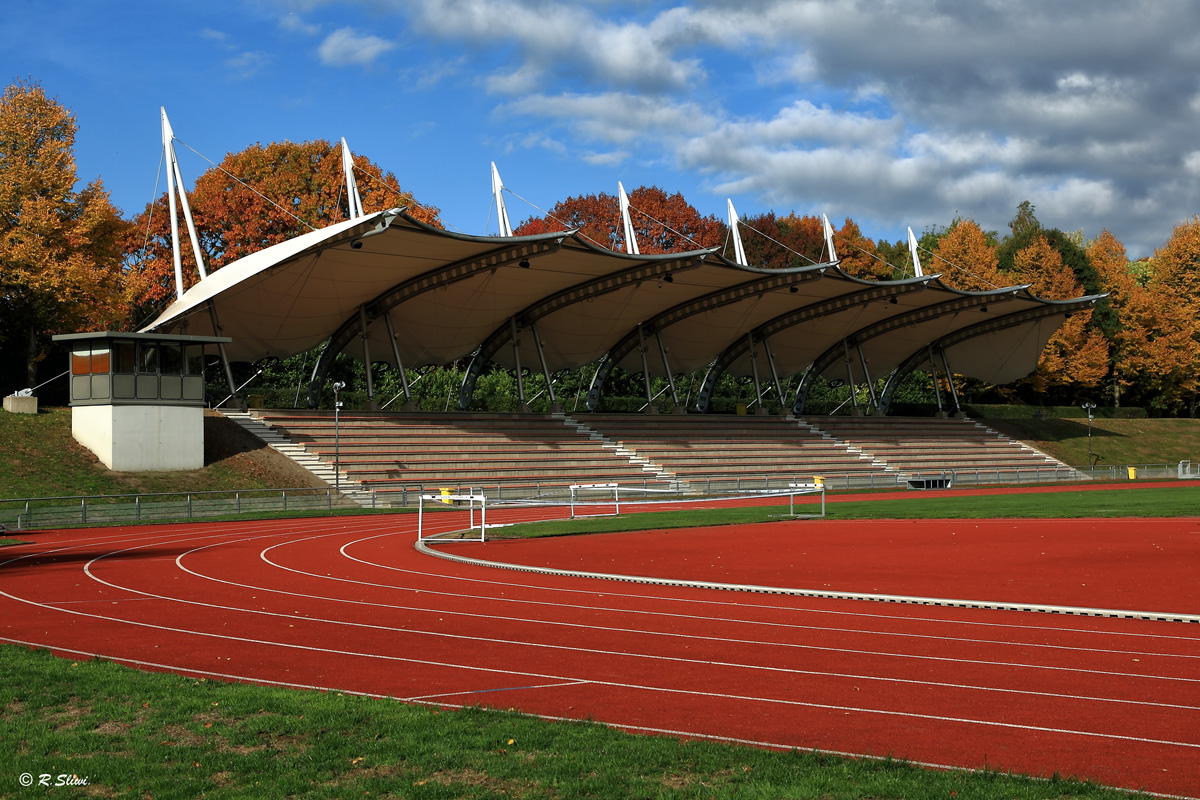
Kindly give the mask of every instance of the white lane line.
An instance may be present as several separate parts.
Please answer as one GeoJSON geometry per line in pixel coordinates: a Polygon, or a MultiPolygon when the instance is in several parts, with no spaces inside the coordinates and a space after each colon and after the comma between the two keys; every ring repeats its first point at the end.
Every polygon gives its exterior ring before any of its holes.
{"type": "MultiPolygon", "coordinates": [[[[1107,637],[1128,637],[1161,640],[1173,640],[1195,643],[1198,637],[1173,634],[1064,627],[1048,623],[1067,621],[1061,617],[1050,618],[1042,625],[992,622],[873,613],[773,605],[759,603],[731,602],[712,599],[672,598],[618,591],[606,591],[604,596],[744,609],[749,608],[786,611],[802,611],[809,614],[814,614],[895,621],[906,621],[1028,631],[1037,633],[1054,632],[1074,633],[1107,637]]],[[[388,531],[348,543],[340,549],[347,559],[376,568],[405,574],[493,586],[510,587],[549,593],[559,592],[595,596],[598,592],[588,589],[571,589],[563,587],[537,586],[529,584],[470,577],[439,572],[426,572],[358,558],[345,551],[346,547],[375,539],[415,533],[415,529],[411,531],[388,531]]],[[[291,568],[267,561],[278,568],[316,577],[328,577],[291,568]]],[[[364,585],[395,586],[391,584],[368,584],[364,585]]],[[[755,600],[767,597],[755,595],[755,600]]]]}
{"type": "MultiPolygon", "coordinates": [[[[756,670],[812,676],[884,681],[892,683],[983,691],[993,691],[1087,702],[1109,702],[1148,707],[1159,706],[1195,710],[1191,707],[1116,699],[1033,692],[986,687],[851,675],[728,662],[606,650],[493,638],[468,636],[437,631],[395,627],[229,606],[176,598],[128,589],[152,598],[215,609],[278,618],[444,638],[509,646],[544,648],[584,654],[647,659],[723,668],[756,670]]],[[[1078,673],[1112,675],[1178,681],[1198,682],[1193,679],[1156,676],[1146,676],[1036,665],[998,663],[1003,666],[1070,671],[1078,673]]],[[[928,656],[913,656],[852,650],[798,646],[807,649],[817,649],[840,653],[849,653],[901,658],[919,658],[951,663],[980,663],[994,665],[998,662],[977,662],[928,656]]],[[[116,588],[123,588],[95,576],[91,571],[91,565],[104,557],[99,557],[85,565],[85,572],[97,582],[116,588]]],[[[177,557],[178,561],[190,553],[185,553],[177,557]]],[[[287,597],[295,593],[280,592],[287,597]]],[[[213,546],[205,545],[196,551],[213,546]]]]}
{"type": "MultiPolygon", "coordinates": [[[[448,632],[413,628],[404,628],[340,619],[333,619],[238,607],[161,595],[114,584],[95,575],[90,568],[98,558],[84,566],[85,573],[100,584],[145,595],[156,599],[215,610],[236,612],[267,617],[424,636],[505,646],[562,651],[592,655],[654,660],[672,663],[765,671],[788,674],[806,674],[798,669],[690,658],[594,648],[584,648],[543,642],[462,635],[448,632]]],[[[925,661],[957,665],[966,664],[1061,672],[1186,683],[1200,683],[1200,679],[1174,676],[1152,675],[1045,665],[953,658],[796,644],[789,644],[794,648],[811,651],[925,661]]]]}
{"type": "Polygon", "coordinates": [[[523,686],[510,686],[494,688],[485,688],[402,698],[406,702],[420,702],[436,698],[451,697],[472,696],[517,691],[556,688],[563,688],[586,685],[591,685],[592,681],[579,680],[566,682],[556,682],[537,685],[523,686]]]}
{"type": "Polygon", "coordinates": [[[897,595],[737,584],[552,568],[474,558],[432,547],[423,539],[415,543],[416,549],[428,555],[468,565],[556,576],[674,587],[727,591],[754,594],[782,595],[822,599],[862,601],[971,609],[1028,612],[1061,615],[1191,623],[1200,623],[1200,615],[1175,612],[1157,612],[963,599],[897,595]]]}
{"type": "MultiPolygon", "coordinates": [[[[477,637],[462,637],[447,633],[428,631],[423,631],[412,629],[402,629],[388,628],[385,626],[376,626],[366,625],[359,623],[342,623],[336,620],[327,620],[319,618],[303,617],[298,617],[294,615],[268,613],[269,614],[271,616],[319,622],[327,622],[333,624],[351,624],[380,629],[391,630],[399,632],[408,632],[420,635],[429,635],[465,639],[472,641],[478,640],[477,637]]],[[[578,652],[597,653],[607,655],[630,655],[633,657],[656,658],[668,658],[666,657],[638,654],[632,654],[609,651],[575,648],[563,648],[553,645],[532,645],[535,646],[544,646],[553,647],[570,650],[578,652]]],[[[732,668],[747,668],[752,669],[761,668],[751,665],[722,662],[715,662],[697,661],[693,659],[670,659],[682,661],[686,663],[701,663],[732,668]]],[[[181,602],[212,608],[219,608],[224,610],[237,611],[242,611],[246,613],[253,613],[261,614],[269,612],[264,612],[227,606],[220,606],[209,603],[198,603],[194,601],[177,600],[181,602]]],[[[93,559],[84,570],[92,577],[99,582],[118,588],[124,588],[95,577],[90,570],[91,564],[102,559],[102,557],[93,559]]],[[[526,642],[515,642],[508,640],[493,639],[491,640],[482,640],[498,644],[511,645],[520,645],[531,646],[526,642]]],[[[822,673],[833,677],[849,677],[852,679],[872,679],[868,676],[845,676],[836,674],[822,673]]],[[[160,599],[170,601],[178,599],[160,595],[150,595],[150,593],[141,593],[160,599]]],[[[1106,698],[1099,698],[1098,701],[1103,702],[1124,702],[1138,704],[1136,701],[1123,701],[1113,700],[1106,698]]],[[[850,651],[855,653],[876,655],[871,651],[850,651]]],[[[1086,699],[1091,699],[1074,696],[1064,695],[1072,700],[1086,699]]],[[[961,661],[957,659],[936,659],[953,663],[961,661]]],[[[211,544],[200,548],[196,548],[196,551],[220,545],[211,544]]],[[[961,688],[975,689],[983,691],[989,690],[977,687],[963,687],[961,688]]],[[[845,652],[830,648],[822,648],[831,650],[834,652],[845,652]]],[[[913,681],[919,685],[928,685],[913,681]]],[[[417,609],[423,612],[427,609],[417,609]]],[[[892,654],[877,654],[887,656],[892,654]]],[[[1028,667],[1030,665],[1015,665],[1028,667]]],[[[773,669],[775,668],[763,667],[766,669],[773,669]]],[[[182,559],[182,555],[176,560],[182,559]]],[[[295,594],[293,593],[281,593],[284,594],[295,594]]],[[[1034,668],[1045,668],[1035,666],[1034,668]]],[[[1115,673],[1123,675],[1125,673],[1115,673]]],[[[1104,674],[1113,674],[1111,673],[1101,673],[1104,674]]],[[[148,545],[142,544],[143,547],[148,545]]],[[[1160,677],[1158,676],[1149,676],[1152,677],[1160,677]]],[[[902,655],[900,657],[907,657],[902,655]]]]}
{"type": "MultiPolygon", "coordinates": [[[[440,669],[456,669],[508,676],[521,676],[556,682],[583,682],[617,689],[722,699],[740,702],[762,703],[779,706],[871,715],[1030,732],[1103,739],[1200,750],[1200,742],[1184,742],[1118,734],[938,715],[811,702],[637,684],[534,672],[474,666],[397,656],[274,642],[225,634],[209,633],[109,618],[88,614],[83,616],[168,632],[254,645],[281,647],[298,651],[430,666],[440,669]]],[[[51,610],[62,611],[50,606],[44,606],[51,610]]],[[[120,657],[104,656],[116,660],[120,657]]]]}
{"type": "MultiPolygon", "coordinates": [[[[730,607],[741,609],[756,608],[852,618],[921,622],[932,624],[967,626],[1028,631],[1042,633],[1049,631],[1095,635],[1106,637],[1129,637],[1158,640],[1197,641],[1194,637],[1127,631],[1106,631],[1045,625],[1032,625],[896,615],[796,607],[678,598],[665,598],[634,593],[609,591],[605,596],[730,607]]],[[[255,524],[240,522],[227,527],[204,523],[191,528],[202,527],[204,532],[180,538],[177,525],[170,530],[158,530],[163,526],[152,526],[153,532],[165,538],[157,544],[170,544],[181,541],[243,534],[256,531],[268,531],[252,538],[282,537],[309,530],[323,530],[324,534],[305,539],[327,538],[347,533],[352,529],[357,533],[386,528],[384,521],[358,519],[340,521],[340,529],[329,533],[330,520],[265,520],[255,524]]],[[[465,577],[400,568],[356,558],[343,552],[344,556],[352,560],[375,567],[413,575],[488,585],[519,588],[550,593],[563,592],[594,596],[594,591],[550,587],[534,587],[530,585],[465,577]]],[[[408,528],[391,526],[384,532],[357,540],[361,542],[390,536],[415,534],[415,525],[408,528]]],[[[146,529],[139,529],[135,532],[105,538],[125,542],[134,541],[146,545],[146,529]]],[[[43,555],[45,551],[0,562],[0,566],[27,558],[43,555]]],[[[82,546],[94,546],[96,542],[84,538],[82,546]]],[[[470,597],[474,595],[443,593],[449,596],[470,597]]],[[[456,523],[446,522],[447,530],[451,530],[456,523]]],[[[323,577],[316,574],[293,570],[301,574],[323,577]]],[[[213,546],[221,546],[230,542],[220,541],[213,546]]],[[[60,551],[69,551],[75,548],[61,547],[60,551]]],[[[277,569],[290,569],[276,564],[277,569]]],[[[1178,655],[1157,653],[1164,656],[1178,655]]]]}
{"type": "MultiPolygon", "coordinates": [[[[468,705],[459,705],[418,698],[403,698],[395,696],[327,686],[265,679],[255,677],[197,669],[193,667],[145,661],[118,656],[69,649],[47,644],[0,637],[0,641],[33,648],[43,648],[90,658],[100,658],[118,663],[191,675],[238,681],[253,684],[336,693],[453,709],[466,709],[468,705]]],[[[660,728],[631,724],[512,711],[524,717],[556,722],[602,725],[609,728],[736,744],[787,751],[795,749],[842,757],[872,760],[889,760],[893,757],[815,748],[801,744],[790,744],[723,736],[699,732],[660,728]]],[[[912,765],[942,770],[969,773],[985,772],[989,770],[921,761],[905,760],[912,765]]],[[[1200,800],[1200,797],[1165,794],[1143,791],[1146,795],[1171,800],[1200,800]]],[[[585,685],[591,681],[578,681],[585,685]]]]}

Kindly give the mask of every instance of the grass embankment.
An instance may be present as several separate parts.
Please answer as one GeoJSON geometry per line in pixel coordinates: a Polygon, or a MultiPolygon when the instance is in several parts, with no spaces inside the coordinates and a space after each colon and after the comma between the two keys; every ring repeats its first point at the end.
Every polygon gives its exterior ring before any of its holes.
{"type": "Polygon", "coordinates": [[[175,472],[114,472],[105,468],[92,453],[74,440],[71,431],[71,412],[69,408],[49,408],[35,415],[0,413],[0,498],[50,497],[67,496],[307,487],[320,484],[309,476],[306,484],[304,474],[280,456],[226,419],[205,415],[205,468],[198,470],[175,472]]]}
{"type": "MultiPolygon", "coordinates": [[[[895,492],[893,498],[862,501],[843,499],[827,504],[828,518],[838,520],[873,519],[1087,518],[1142,517],[1184,517],[1200,515],[1200,485],[1182,484],[1177,487],[1090,489],[1084,486],[1043,493],[1029,493],[955,496],[937,492],[895,492]]],[[[770,506],[695,509],[537,522],[508,526],[489,531],[489,538],[530,538],[591,533],[621,532],[778,521],[789,510],[786,505],[770,506]]],[[[796,504],[795,511],[799,514],[811,513],[815,506],[796,504]]]]}
{"type": "MultiPolygon", "coordinates": [[[[1091,452],[1093,461],[1099,466],[1112,466],[1150,464],[1175,464],[1182,460],[1200,461],[1200,419],[1109,419],[1096,417],[1092,422],[1091,452]]],[[[1069,465],[1080,466],[1089,464],[1088,421],[1084,419],[980,419],[981,423],[1010,437],[1021,441],[1069,465]]]]}
{"type": "Polygon", "coordinates": [[[784,753],[705,742],[680,743],[672,738],[628,735],[596,724],[540,721],[517,714],[478,710],[448,711],[335,693],[302,692],[138,672],[109,662],[61,659],[13,645],[0,647],[1,744],[7,764],[0,796],[16,797],[46,789],[19,789],[21,774],[58,783],[83,796],[177,798],[477,798],[692,798],[971,798],[975,800],[1127,800],[1128,794],[1068,780],[1040,781],[1001,774],[931,771],[892,761],[859,761],[806,753],[784,753]]]}
{"type": "MultiPolygon", "coordinates": [[[[205,468],[194,471],[167,473],[118,473],[105,469],[90,452],[72,438],[70,408],[49,408],[36,415],[0,413],[0,498],[39,497],[306,487],[321,484],[226,420],[208,415],[205,420],[205,468]]],[[[1200,419],[1103,419],[1093,420],[1092,450],[1100,465],[1172,464],[1188,459],[1200,462],[1200,419]]],[[[1087,420],[1076,419],[988,419],[981,422],[1072,465],[1088,464],[1087,420]]]]}

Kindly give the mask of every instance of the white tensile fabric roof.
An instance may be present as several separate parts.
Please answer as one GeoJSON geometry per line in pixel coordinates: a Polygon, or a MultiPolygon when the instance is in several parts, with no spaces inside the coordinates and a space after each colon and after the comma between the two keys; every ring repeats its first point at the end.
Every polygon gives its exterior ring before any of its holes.
{"type": "Polygon", "coordinates": [[[855,351],[855,373],[864,358],[872,377],[879,377],[933,349],[944,350],[954,372],[1002,384],[1032,373],[1044,345],[1068,313],[1092,306],[1097,296],[1057,302],[1037,298],[1021,286],[974,293],[950,289],[933,276],[894,281],[867,281],[849,276],[831,263],[781,271],[742,267],[709,250],[663,255],[630,255],[602,249],[569,232],[520,237],[475,236],[452,233],[423,224],[398,209],[328,226],[240,259],[199,281],[144,330],[230,337],[228,357],[236,362],[291,356],[330,340],[326,360],[340,351],[394,364],[397,353],[407,369],[444,364],[475,355],[480,368],[488,361],[540,371],[543,357],[549,371],[578,367],[608,355],[605,363],[656,376],[672,373],[689,372],[715,362],[734,375],[751,375],[753,360],[765,340],[781,377],[812,368],[816,373],[845,378],[845,351],[855,351]]]}

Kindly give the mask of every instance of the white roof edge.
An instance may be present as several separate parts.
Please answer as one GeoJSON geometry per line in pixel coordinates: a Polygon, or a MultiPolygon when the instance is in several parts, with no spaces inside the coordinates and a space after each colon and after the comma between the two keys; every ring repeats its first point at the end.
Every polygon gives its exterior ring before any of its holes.
{"type": "Polygon", "coordinates": [[[337,223],[298,236],[243,257],[216,271],[190,288],[148,325],[142,328],[139,332],[148,332],[187,313],[227,289],[259,273],[266,271],[307,250],[318,246],[358,226],[367,227],[390,212],[376,212],[366,216],[337,223]]]}

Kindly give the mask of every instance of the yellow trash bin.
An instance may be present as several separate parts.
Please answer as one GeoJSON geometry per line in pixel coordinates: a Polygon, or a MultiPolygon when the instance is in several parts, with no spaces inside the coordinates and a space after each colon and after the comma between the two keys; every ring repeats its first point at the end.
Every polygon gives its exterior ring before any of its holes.
{"type": "Polygon", "coordinates": [[[442,498],[441,502],[445,504],[451,505],[453,503],[449,498],[453,491],[449,488],[441,488],[440,491],[442,498]]]}
{"type": "Polygon", "coordinates": [[[747,405],[742,403],[738,403],[735,410],[737,415],[747,415],[747,405]]]}
{"type": "Polygon", "coordinates": [[[823,487],[823,476],[813,476],[813,483],[819,487],[823,487]]]}
{"type": "Polygon", "coordinates": [[[1128,467],[1128,476],[1129,480],[1137,480],[1137,471],[1136,467],[1128,467]]]}

